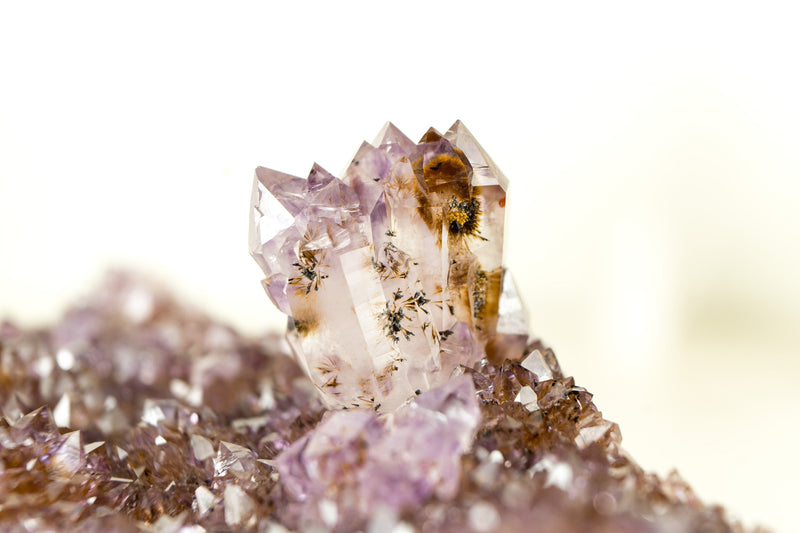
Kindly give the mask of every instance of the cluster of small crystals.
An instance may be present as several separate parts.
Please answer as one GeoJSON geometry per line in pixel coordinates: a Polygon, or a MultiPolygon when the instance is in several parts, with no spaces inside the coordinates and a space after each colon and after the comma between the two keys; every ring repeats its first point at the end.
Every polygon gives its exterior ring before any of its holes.
{"type": "Polygon", "coordinates": [[[181,307],[170,297],[139,279],[113,274],[92,298],[69,311],[58,325],[45,331],[23,331],[7,322],[0,326],[0,509],[0,531],[32,531],[75,530],[78,522],[84,531],[141,531],[151,527],[166,532],[176,522],[204,525],[187,531],[217,531],[245,523],[258,505],[261,517],[270,515],[277,474],[267,462],[317,424],[323,409],[311,384],[291,359],[277,354],[283,341],[278,335],[251,341],[200,313],[181,307]]]}
{"type": "Polygon", "coordinates": [[[453,378],[387,414],[372,409],[324,410],[316,390],[296,363],[286,355],[279,337],[250,340],[196,312],[182,307],[164,293],[135,278],[116,275],[51,329],[27,331],[5,322],[0,327],[0,530],[12,532],[52,531],[197,533],[217,531],[454,532],[739,532],[718,507],[704,506],[676,474],[664,479],[646,473],[621,450],[618,427],[602,418],[589,393],[563,374],[552,352],[534,340],[517,359],[495,364],[485,359],[458,370],[453,378]]]}
{"type": "Polygon", "coordinates": [[[425,391],[447,380],[458,364],[472,364],[486,355],[502,361],[509,346],[521,351],[528,330],[517,311],[521,308],[511,278],[503,271],[502,262],[507,180],[462,123],[457,122],[443,135],[431,128],[417,144],[388,123],[372,144],[364,142],[339,180],[315,164],[307,180],[261,167],[256,170],[251,207],[250,251],[265,273],[264,288],[276,306],[289,317],[287,338],[301,366],[321,392],[326,405],[333,407],[375,407],[390,411],[420,390],[425,391]]]}

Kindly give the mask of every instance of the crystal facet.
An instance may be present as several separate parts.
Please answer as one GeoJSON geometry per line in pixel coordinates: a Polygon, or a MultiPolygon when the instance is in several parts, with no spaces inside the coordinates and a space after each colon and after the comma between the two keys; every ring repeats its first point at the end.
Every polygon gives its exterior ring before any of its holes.
{"type": "Polygon", "coordinates": [[[288,491],[311,510],[315,507],[314,502],[322,503],[334,486],[344,502],[350,498],[362,516],[369,516],[370,511],[379,506],[388,506],[394,511],[411,510],[432,495],[449,501],[456,495],[460,478],[460,456],[469,450],[480,418],[480,410],[472,381],[468,376],[461,376],[436,389],[423,394],[382,420],[370,410],[335,411],[310,433],[295,443],[278,458],[276,465],[288,491]]]}
{"type": "Polygon", "coordinates": [[[445,381],[458,364],[471,365],[487,352],[499,359],[509,346],[521,351],[528,336],[515,313],[520,306],[510,276],[504,275],[502,263],[507,180],[463,124],[457,121],[443,136],[431,128],[416,145],[389,122],[372,144],[363,143],[340,180],[315,164],[306,180],[264,168],[256,169],[251,210],[250,251],[265,273],[264,288],[277,307],[289,316],[288,339],[296,357],[330,407],[366,406],[392,409],[415,394],[445,381]]]}

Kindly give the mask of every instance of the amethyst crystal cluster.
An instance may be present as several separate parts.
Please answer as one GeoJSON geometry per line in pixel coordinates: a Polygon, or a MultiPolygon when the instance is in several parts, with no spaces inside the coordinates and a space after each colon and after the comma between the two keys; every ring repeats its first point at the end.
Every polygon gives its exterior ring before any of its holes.
{"type": "Polygon", "coordinates": [[[502,259],[507,180],[463,124],[457,122],[443,135],[431,128],[417,145],[389,123],[372,144],[363,143],[340,180],[315,164],[306,180],[264,168],[257,168],[252,200],[250,251],[267,276],[263,283],[274,304],[289,317],[288,340],[299,362],[330,407],[380,407],[391,410],[410,397],[445,381],[460,364],[470,365],[487,355],[498,361],[519,353],[528,335],[511,277],[503,270],[502,259]]]}
{"type": "Polygon", "coordinates": [[[526,336],[520,301],[499,261],[506,181],[459,122],[444,137],[430,130],[417,146],[389,125],[374,146],[363,145],[342,182],[315,168],[307,181],[260,169],[257,174],[251,247],[268,276],[264,284],[274,302],[290,316],[288,336],[295,358],[286,356],[280,336],[249,339],[174,300],[165,292],[131,275],[114,274],[92,297],[73,307],[59,323],[46,330],[24,330],[8,322],[0,324],[0,531],[173,532],[266,531],[363,532],[740,532],[719,507],[703,505],[676,473],[663,479],[643,471],[621,448],[619,428],[602,417],[590,393],[563,374],[551,350],[526,336]]]}

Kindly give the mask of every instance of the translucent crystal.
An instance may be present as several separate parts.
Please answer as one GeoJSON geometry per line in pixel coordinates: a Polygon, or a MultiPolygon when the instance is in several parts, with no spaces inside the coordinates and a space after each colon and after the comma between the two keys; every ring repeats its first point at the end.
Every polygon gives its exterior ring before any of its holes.
{"type": "Polygon", "coordinates": [[[63,472],[65,476],[70,477],[79,471],[83,465],[85,453],[82,445],[80,431],[74,431],[64,435],[56,441],[58,442],[53,448],[51,459],[51,467],[63,472]]]}
{"type": "Polygon", "coordinates": [[[237,485],[227,485],[224,494],[224,509],[225,521],[228,526],[239,526],[252,525],[254,521],[255,504],[242,488],[237,485]]]}
{"type": "Polygon", "coordinates": [[[370,410],[352,410],[335,412],[312,431],[279,456],[276,465],[284,485],[291,495],[311,507],[314,501],[323,512],[329,505],[324,496],[334,492],[349,494],[361,514],[366,515],[378,505],[389,506],[394,512],[412,508],[432,495],[444,500],[452,499],[457,492],[461,475],[460,456],[469,450],[480,418],[480,410],[471,377],[460,376],[439,387],[424,394],[382,419],[370,410]]]}
{"type": "Polygon", "coordinates": [[[457,121],[443,136],[431,128],[417,144],[388,123],[372,144],[363,143],[340,180],[315,164],[306,180],[264,168],[256,169],[251,210],[250,251],[265,273],[264,288],[277,307],[288,315],[288,339],[296,357],[329,406],[393,408],[415,394],[445,381],[458,364],[470,365],[488,352],[497,360],[510,350],[521,350],[527,337],[522,309],[509,276],[504,276],[502,262],[507,180],[463,124],[457,121]],[[494,339],[499,326],[501,338],[494,339]]]}
{"type": "Polygon", "coordinates": [[[230,473],[236,476],[243,476],[248,477],[251,471],[255,468],[256,458],[252,451],[245,447],[232,443],[222,441],[219,446],[219,450],[214,460],[215,474],[219,476],[230,473]]]}
{"type": "Polygon", "coordinates": [[[206,515],[211,509],[215,503],[215,496],[209,489],[201,485],[195,491],[195,497],[196,501],[195,508],[196,512],[201,516],[206,515]]]}

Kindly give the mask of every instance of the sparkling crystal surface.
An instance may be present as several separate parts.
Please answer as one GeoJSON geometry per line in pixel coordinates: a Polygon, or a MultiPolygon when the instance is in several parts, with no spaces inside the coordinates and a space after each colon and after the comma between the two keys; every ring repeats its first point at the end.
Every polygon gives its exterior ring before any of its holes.
{"type": "Polygon", "coordinates": [[[504,274],[502,260],[507,180],[462,123],[457,121],[443,136],[431,128],[418,144],[411,141],[392,124],[387,124],[372,144],[364,142],[339,180],[315,164],[306,180],[263,168],[257,168],[252,197],[250,251],[265,273],[264,287],[275,305],[289,316],[288,339],[297,358],[330,407],[378,406],[391,410],[410,397],[445,381],[459,364],[470,365],[487,354],[502,360],[509,346],[521,350],[527,337],[511,277],[504,274]],[[494,338],[499,327],[503,337],[494,338]]]}
{"type": "Polygon", "coordinates": [[[467,367],[459,365],[457,375],[389,413],[371,408],[326,411],[315,388],[295,361],[281,351],[282,341],[274,335],[251,340],[172,300],[167,294],[135,278],[113,275],[92,297],[72,308],[56,326],[42,330],[25,330],[5,321],[0,327],[0,530],[12,532],[66,531],[111,532],[333,531],[478,532],[743,532],[719,507],[704,505],[675,473],[663,479],[644,471],[621,449],[619,427],[603,418],[590,393],[563,374],[551,350],[531,340],[515,359],[494,363],[485,358],[467,367]]]}

